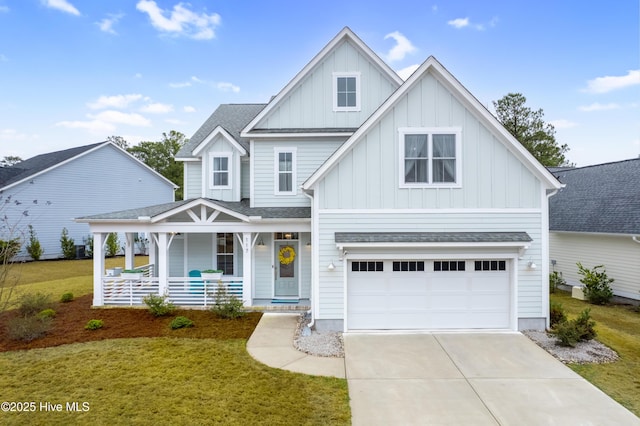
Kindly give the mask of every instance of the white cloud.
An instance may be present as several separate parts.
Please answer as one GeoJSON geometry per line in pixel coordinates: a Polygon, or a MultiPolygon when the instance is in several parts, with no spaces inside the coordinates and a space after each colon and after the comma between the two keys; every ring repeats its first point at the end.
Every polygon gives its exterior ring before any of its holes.
{"type": "Polygon", "coordinates": [[[42,0],[42,2],[46,7],[58,10],[67,13],[77,16],[80,16],[80,11],[70,3],[66,0],[42,0]]]}
{"type": "Polygon", "coordinates": [[[8,6],[0,6],[0,13],[8,13],[10,9],[9,8],[8,6]]]}
{"type": "Polygon", "coordinates": [[[6,128],[4,129],[0,129],[0,140],[4,141],[17,142],[25,141],[34,140],[39,138],[39,136],[34,134],[29,134],[18,132],[16,129],[6,128]]]}
{"type": "Polygon", "coordinates": [[[189,81],[185,81],[187,82],[169,83],[169,87],[172,88],[180,88],[189,87],[193,84],[189,81]]]}
{"type": "Polygon", "coordinates": [[[8,58],[3,54],[0,54],[0,62],[8,62],[8,58]]]}
{"type": "Polygon", "coordinates": [[[191,38],[205,40],[215,38],[215,29],[220,23],[221,19],[219,15],[215,13],[210,14],[202,13],[197,13],[187,9],[188,4],[180,3],[174,6],[171,12],[159,8],[155,1],[149,0],[140,0],[136,6],[137,10],[148,14],[153,26],[160,31],[176,35],[184,35],[191,38]]]}
{"type": "Polygon", "coordinates": [[[183,111],[187,113],[191,113],[196,112],[196,108],[195,108],[192,106],[185,106],[183,109],[183,111]]]}
{"type": "Polygon", "coordinates": [[[120,19],[125,16],[122,14],[109,14],[108,17],[96,23],[99,27],[101,31],[112,34],[118,34],[113,28],[114,25],[118,23],[120,19]]]}
{"type": "Polygon", "coordinates": [[[619,109],[620,105],[615,103],[601,104],[596,102],[590,105],[584,106],[580,106],[578,109],[585,112],[602,111],[619,109]]]}
{"type": "Polygon", "coordinates": [[[578,126],[578,123],[573,122],[569,120],[563,119],[559,119],[557,120],[551,121],[548,123],[552,125],[557,129],[563,129],[572,128],[578,126]]]}
{"type": "Polygon", "coordinates": [[[143,77],[144,76],[140,73],[136,73],[134,76],[134,78],[139,79],[143,77]]]}
{"type": "Polygon", "coordinates": [[[448,25],[453,26],[453,27],[458,29],[466,27],[469,25],[469,18],[456,18],[458,19],[451,20],[447,22],[448,25]]]}
{"type": "Polygon", "coordinates": [[[227,82],[220,82],[215,84],[215,87],[219,90],[224,92],[228,92],[230,91],[234,93],[239,93],[241,89],[237,86],[231,83],[227,82]]]}
{"type": "Polygon", "coordinates": [[[91,109],[119,108],[121,109],[128,107],[132,103],[138,101],[144,97],[140,94],[128,94],[126,95],[101,96],[94,102],[86,104],[91,109]]]}
{"type": "Polygon", "coordinates": [[[420,64],[416,64],[409,66],[400,70],[396,71],[399,76],[405,81],[419,68],[420,64]]]}
{"type": "Polygon", "coordinates": [[[402,60],[408,54],[415,52],[417,49],[412,44],[404,35],[397,31],[386,35],[384,39],[392,38],[396,41],[396,45],[392,48],[386,56],[388,61],[392,62],[402,60]]]}
{"type": "Polygon", "coordinates": [[[134,126],[145,127],[151,126],[151,121],[139,114],[135,113],[124,113],[120,111],[111,110],[107,110],[94,115],[89,114],[88,117],[91,119],[103,122],[109,123],[122,124],[134,126]]]}
{"type": "Polygon", "coordinates": [[[160,114],[172,112],[174,109],[173,105],[168,104],[156,103],[151,103],[144,106],[139,110],[142,112],[149,113],[153,113],[160,114]]]}
{"type": "Polygon", "coordinates": [[[85,129],[93,133],[101,134],[102,133],[113,132],[116,128],[113,124],[107,123],[103,121],[97,120],[90,121],[62,121],[54,124],[59,127],[64,127],[72,129],[85,129]]]}
{"type": "Polygon", "coordinates": [[[167,123],[174,125],[182,125],[187,124],[186,122],[176,119],[165,119],[164,121],[167,123]]]}
{"type": "Polygon", "coordinates": [[[629,70],[627,74],[623,76],[605,76],[596,78],[587,82],[587,88],[583,91],[590,93],[594,93],[599,94],[640,84],[640,69],[636,70],[629,70]]]}

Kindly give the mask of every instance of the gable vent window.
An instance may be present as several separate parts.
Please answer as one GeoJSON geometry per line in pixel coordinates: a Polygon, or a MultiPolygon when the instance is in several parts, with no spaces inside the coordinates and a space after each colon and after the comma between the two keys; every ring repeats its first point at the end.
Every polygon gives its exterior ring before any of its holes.
{"type": "Polygon", "coordinates": [[[334,73],[334,81],[333,85],[334,89],[334,111],[360,111],[360,73],[334,73]]]}
{"type": "Polygon", "coordinates": [[[399,178],[400,186],[405,188],[418,187],[461,187],[461,131],[457,128],[403,128],[399,130],[400,160],[400,174],[399,178]]]}
{"type": "Polygon", "coordinates": [[[353,261],[352,264],[352,272],[383,272],[384,268],[383,267],[383,261],[353,261]]]}
{"type": "Polygon", "coordinates": [[[393,271],[407,272],[420,271],[425,271],[425,261],[394,261],[392,267],[393,265],[393,271]]]}
{"type": "Polygon", "coordinates": [[[474,263],[475,271],[506,271],[506,261],[502,260],[476,260],[474,263]]]}
{"type": "Polygon", "coordinates": [[[466,271],[466,261],[434,261],[434,271],[438,272],[445,271],[466,271]]]}

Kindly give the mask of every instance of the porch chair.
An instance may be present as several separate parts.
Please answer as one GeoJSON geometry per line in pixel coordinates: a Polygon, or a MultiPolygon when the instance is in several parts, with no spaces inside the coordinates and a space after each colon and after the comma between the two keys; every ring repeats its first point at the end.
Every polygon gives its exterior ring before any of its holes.
{"type": "MultiPolygon", "coordinates": [[[[190,279],[189,281],[190,285],[189,290],[191,294],[203,294],[204,290],[204,281],[200,280],[196,280],[190,279]]],[[[192,270],[188,272],[190,278],[201,278],[201,270],[192,270]]]]}

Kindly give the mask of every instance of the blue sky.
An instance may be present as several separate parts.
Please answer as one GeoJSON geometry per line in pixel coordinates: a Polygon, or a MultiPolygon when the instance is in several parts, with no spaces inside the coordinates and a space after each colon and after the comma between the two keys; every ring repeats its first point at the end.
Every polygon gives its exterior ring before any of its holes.
{"type": "Polygon", "coordinates": [[[555,125],[558,142],[569,144],[568,159],[580,166],[637,157],[640,153],[640,36],[638,0],[595,1],[401,1],[386,2],[356,1],[255,1],[233,0],[179,2],[174,0],[0,0],[0,157],[16,155],[26,159],[37,154],[101,141],[118,134],[134,144],[142,140],[160,140],[162,133],[177,129],[190,137],[220,103],[267,102],[346,25],[394,69],[405,73],[433,54],[471,93],[492,110],[492,102],[513,91],[526,95],[528,107],[545,110],[544,120],[555,125]]]}

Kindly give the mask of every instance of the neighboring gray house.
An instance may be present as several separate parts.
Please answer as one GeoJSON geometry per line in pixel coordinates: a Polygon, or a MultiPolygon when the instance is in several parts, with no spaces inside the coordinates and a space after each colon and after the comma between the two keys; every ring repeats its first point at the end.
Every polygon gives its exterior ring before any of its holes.
{"type": "MultiPolygon", "coordinates": [[[[63,228],[67,228],[70,236],[79,247],[90,234],[88,225],[74,222],[74,217],[98,213],[125,206],[132,208],[145,206],[153,203],[174,201],[175,185],[120,148],[109,142],[103,142],[39,155],[8,167],[0,168],[0,211],[5,220],[1,238],[27,237],[28,225],[32,225],[44,251],[43,259],[53,259],[62,257],[60,239],[63,228]]],[[[23,247],[18,259],[30,259],[23,247]]]]}
{"type": "Polygon", "coordinates": [[[621,161],[578,168],[553,171],[559,180],[566,185],[550,201],[550,257],[553,269],[561,273],[569,285],[580,285],[576,264],[580,262],[588,269],[598,265],[605,265],[608,276],[615,279],[612,288],[616,295],[634,299],[640,299],[640,159],[621,161]]]}
{"type": "Polygon", "coordinates": [[[143,296],[153,291],[166,294],[177,305],[208,305],[219,279],[198,276],[205,269],[221,269],[223,286],[241,296],[246,306],[288,303],[310,307],[315,327],[348,331],[380,329],[459,330],[512,330],[545,327],[548,323],[548,197],[562,186],[434,57],[428,58],[408,80],[404,81],[347,27],[326,45],[267,105],[220,105],[177,156],[185,165],[185,201],[76,219],[90,224],[96,242],[103,241],[108,232],[149,233],[151,238],[150,264],[146,278],[106,277],[103,258],[94,256],[94,305],[140,304],[143,296]]]}

